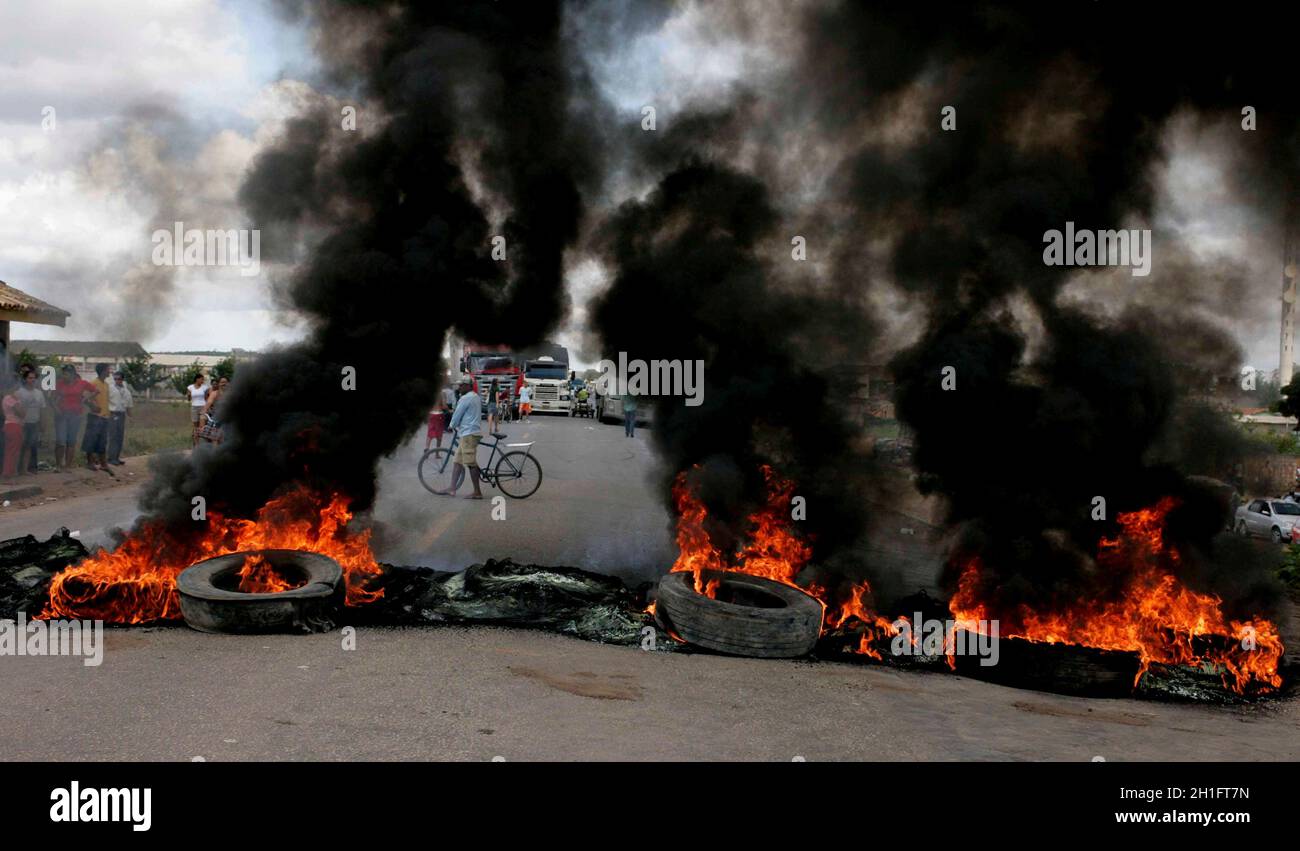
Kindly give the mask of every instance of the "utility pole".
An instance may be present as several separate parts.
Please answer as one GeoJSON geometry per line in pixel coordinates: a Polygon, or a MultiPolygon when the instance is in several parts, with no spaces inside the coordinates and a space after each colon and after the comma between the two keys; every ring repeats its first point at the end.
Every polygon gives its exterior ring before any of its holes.
{"type": "Polygon", "coordinates": [[[1286,224],[1284,247],[1282,289],[1281,301],[1282,305],[1280,344],[1279,387],[1284,387],[1292,380],[1294,359],[1294,336],[1297,301],[1297,274],[1300,267],[1296,252],[1300,248],[1297,244],[1295,225],[1294,205],[1289,205],[1286,224]]]}

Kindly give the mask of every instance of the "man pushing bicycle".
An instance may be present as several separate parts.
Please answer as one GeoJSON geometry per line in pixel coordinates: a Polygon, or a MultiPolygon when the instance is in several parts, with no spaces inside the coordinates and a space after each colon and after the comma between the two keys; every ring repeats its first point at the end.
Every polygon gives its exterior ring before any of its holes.
{"type": "Polygon", "coordinates": [[[468,466],[474,492],[466,499],[483,499],[480,487],[480,472],[477,461],[477,451],[481,436],[480,420],[482,403],[478,394],[473,392],[470,379],[463,377],[458,384],[461,394],[448,425],[458,437],[452,481],[454,485],[448,490],[434,490],[437,495],[454,496],[463,479],[464,468],[468,466]]]}

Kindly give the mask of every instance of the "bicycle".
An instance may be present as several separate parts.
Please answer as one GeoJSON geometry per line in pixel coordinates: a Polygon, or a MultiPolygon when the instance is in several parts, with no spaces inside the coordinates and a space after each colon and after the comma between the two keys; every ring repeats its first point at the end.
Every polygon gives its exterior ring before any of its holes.
{"type": "MultiPolygon", "coordinates": [[[[530,453],[535,442],[506,444],[512,451],[504,451],[493,467],[502,439],[506,438],[505,434],[493,433],[494,442],[490,444],[481,441],[480,446],[490,446],[492,450],[486,465],[480,465],[480,479],[513,499],[524,499],[536,492],[542,482],[543,472],[539,462],[530,453]]],[[[457,434],[448,448],[433,448],[424,453],[418,465],[417,473],[421,483],[431,493],[442,491],[458,490],[464,480],[465,472],[463,466],[457,478],[454,457],[460,440],[457,434]]]]}

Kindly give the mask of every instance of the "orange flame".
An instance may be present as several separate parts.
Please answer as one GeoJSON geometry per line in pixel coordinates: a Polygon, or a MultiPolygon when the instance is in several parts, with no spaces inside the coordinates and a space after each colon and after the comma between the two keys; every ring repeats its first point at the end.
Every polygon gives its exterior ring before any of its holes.
{"type": "Polygon", "coordinates": [[[272,564],[261,553],[253,553],[246,557],[242,566],[237,574],[239,581],[237,588],[240,592],[253,594],[264,593],[276,593],[289,590],[297,586],[277,572],[272,564]]]}
{"type": "MultiPolygon", "coordinates": [[[[869,584],[864,581],[852,586],[848,595],[836,605],[827,607],[823,623],[823,632],[846,625],[855,618],[863,629],[856,652],[882,661],[882,654],[873,645],[887,640],[899,632],[891,622],[875,612],[871,602],[871,590],[869,584]]],[[[830,597],[829,591],[813,584],[808,590],[811,594],[824,601],[830,597]]]]}
{"type": "MultiPolygon", "coordinates": [[[[1122,532],[1116,539],[1102,539],[1096,559],[1099,570],[1123,579],[1125,592],[1114,600],[1082,600],[1065,611],[1054,613],[1036,612],[1023,605],[1011,612],[1000,612],[1002,636],[1046,643],[1067,643],[1103,649],[1137,652],[1141,662],[1134,686],[1152,663],[1213,666],[1222,672],[1224,685],[1241,694],[1251,683],[1267,691],[1281,686],[1278,665],[1284,649],[1276,626],[1267,620],[1229,621],[1221,611],[1222,598],[1193,591],[1183,586],[1167,565],[1179,563],[1179,552],[1165,544],[1163,534],[1165,517],[1177,504],[1172,498],[1163,498],[1153,507],[1116,516],[1122,532]]],[[[966,563],[949,606],[959,627],[974,631],[979,621],[991,619],[988,608],[981,600],[981,561],[974,557],[966,563]]]]}
{"type": "Polygon", "coordinates": [[[266,503],[253,520],[227,517],[209,510],[203,534],[181,535],[157,521],[145,523],[112,552],[102,550],[54,576],[42,618],[100,619],[113,623],[134,624],[180,618],[176,576],[196,561],[233,552],[262,549],[300,549],[327,555],[341,564],[346,584],[346,604],[354,606],[378,600],[384,591],[367,589],[370,580],[383,572],[370,549],[370,531],[349,532],[347,527],[352,518],[347,499],[338,493],[325,498],[301,484],[266,503]]]}
{"type": "Polygon", "coordinates": [[[696,591],[710,597],[716,597],[716,581],[708,582],[704,575],[707,571],[733,571],[766,578],[796,587],[795,579],[811,558],[812,550],[790,527],[788,511],[795,484],[778,476],[765,464],[761,469],[767,485],[766,504],[748,517],[749,535],[738,551],[728,558],[715,547],[705,526],[707,510],[688,484],[685,472],[679,473],[673,485],[673,496],[678,515],[676,536],[680,554],[671,568],[672,572],[689,571],[693,573],[696,591]]]}
{"type": "Polygon", "coordinates": [[[709,512],[688,483],[686,471],[675,477],[672,493],[677,515],[677,540],[679,554],[670,572],[692,572],[697,593],[716,599],[719,581],[706,575],[710,572],[736,572],[765,578],[797,588],[819,600],[824,607],[823,632],[840,627],[855,618],[867,627],[857,651],[879,659],[881,655],[870,645],[882,637],[896,632],[884,618],[876,614],[871,606],[871,588],[865,581],[852,586],[846,596],[837,603],[827,603],[834,596],[829,589],[816,584],[801,586],[795,581],[811,559],[812,547],[792,528],[789,511],[795,488],[794,483],[777,475],[769,465],[760,467],[765,480],[767,493],[764,505],[749,516],[746,540],[734,553],[725,556],[714,544],[705,526],[709,512]]]}

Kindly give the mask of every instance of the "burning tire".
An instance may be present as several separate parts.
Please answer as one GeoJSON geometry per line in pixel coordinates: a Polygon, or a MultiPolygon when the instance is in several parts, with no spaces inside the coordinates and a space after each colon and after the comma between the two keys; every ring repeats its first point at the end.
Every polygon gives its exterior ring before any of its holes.
{"type": "Polygon", "coordinates": [[[693,573],[676,571],[662,578],[658,587],[656,616],[664,627],[691,644],[730,655],[766,658],[787,658],[805,655],[812,650],[820,635],[824,607],[819,601],[796,588],[770,580],[739,573],[721,572],[706,574],[707,578],[720,582],[716,600],[695,591],[693,573]]]}
{"type": "Polygon", "coordinates": [[[343,602],[345,591],[341,568],[335,560],[320,554],[297,550],[268,549],[233,553],[201,561],[182,571],[177,580],[182,615],[188,625],[200,631],[225,633],[306,632],[333,629],[335,613],[343,602]],[[239,590],[239,573],[249,557],[263,557],[276,572],[296,587],[270,593],[249,593],[239,590]]]}
{"type": "MultiPolygon", "coordinates": [[[[1138,655],[1132,652],[1100,649],[1069,644],[1034,642],[1019,638],[998,638],[999,652],[998,664],[983,667],[975,656],[955,655],[956,672],[968,677],[1007,686],[1075,696],[1120,698],[1132,696],[1140,666],[1138,655]]],[[[974,646],[975,637],[969,634],[961,639],[969,646],[974,646]]]]}

